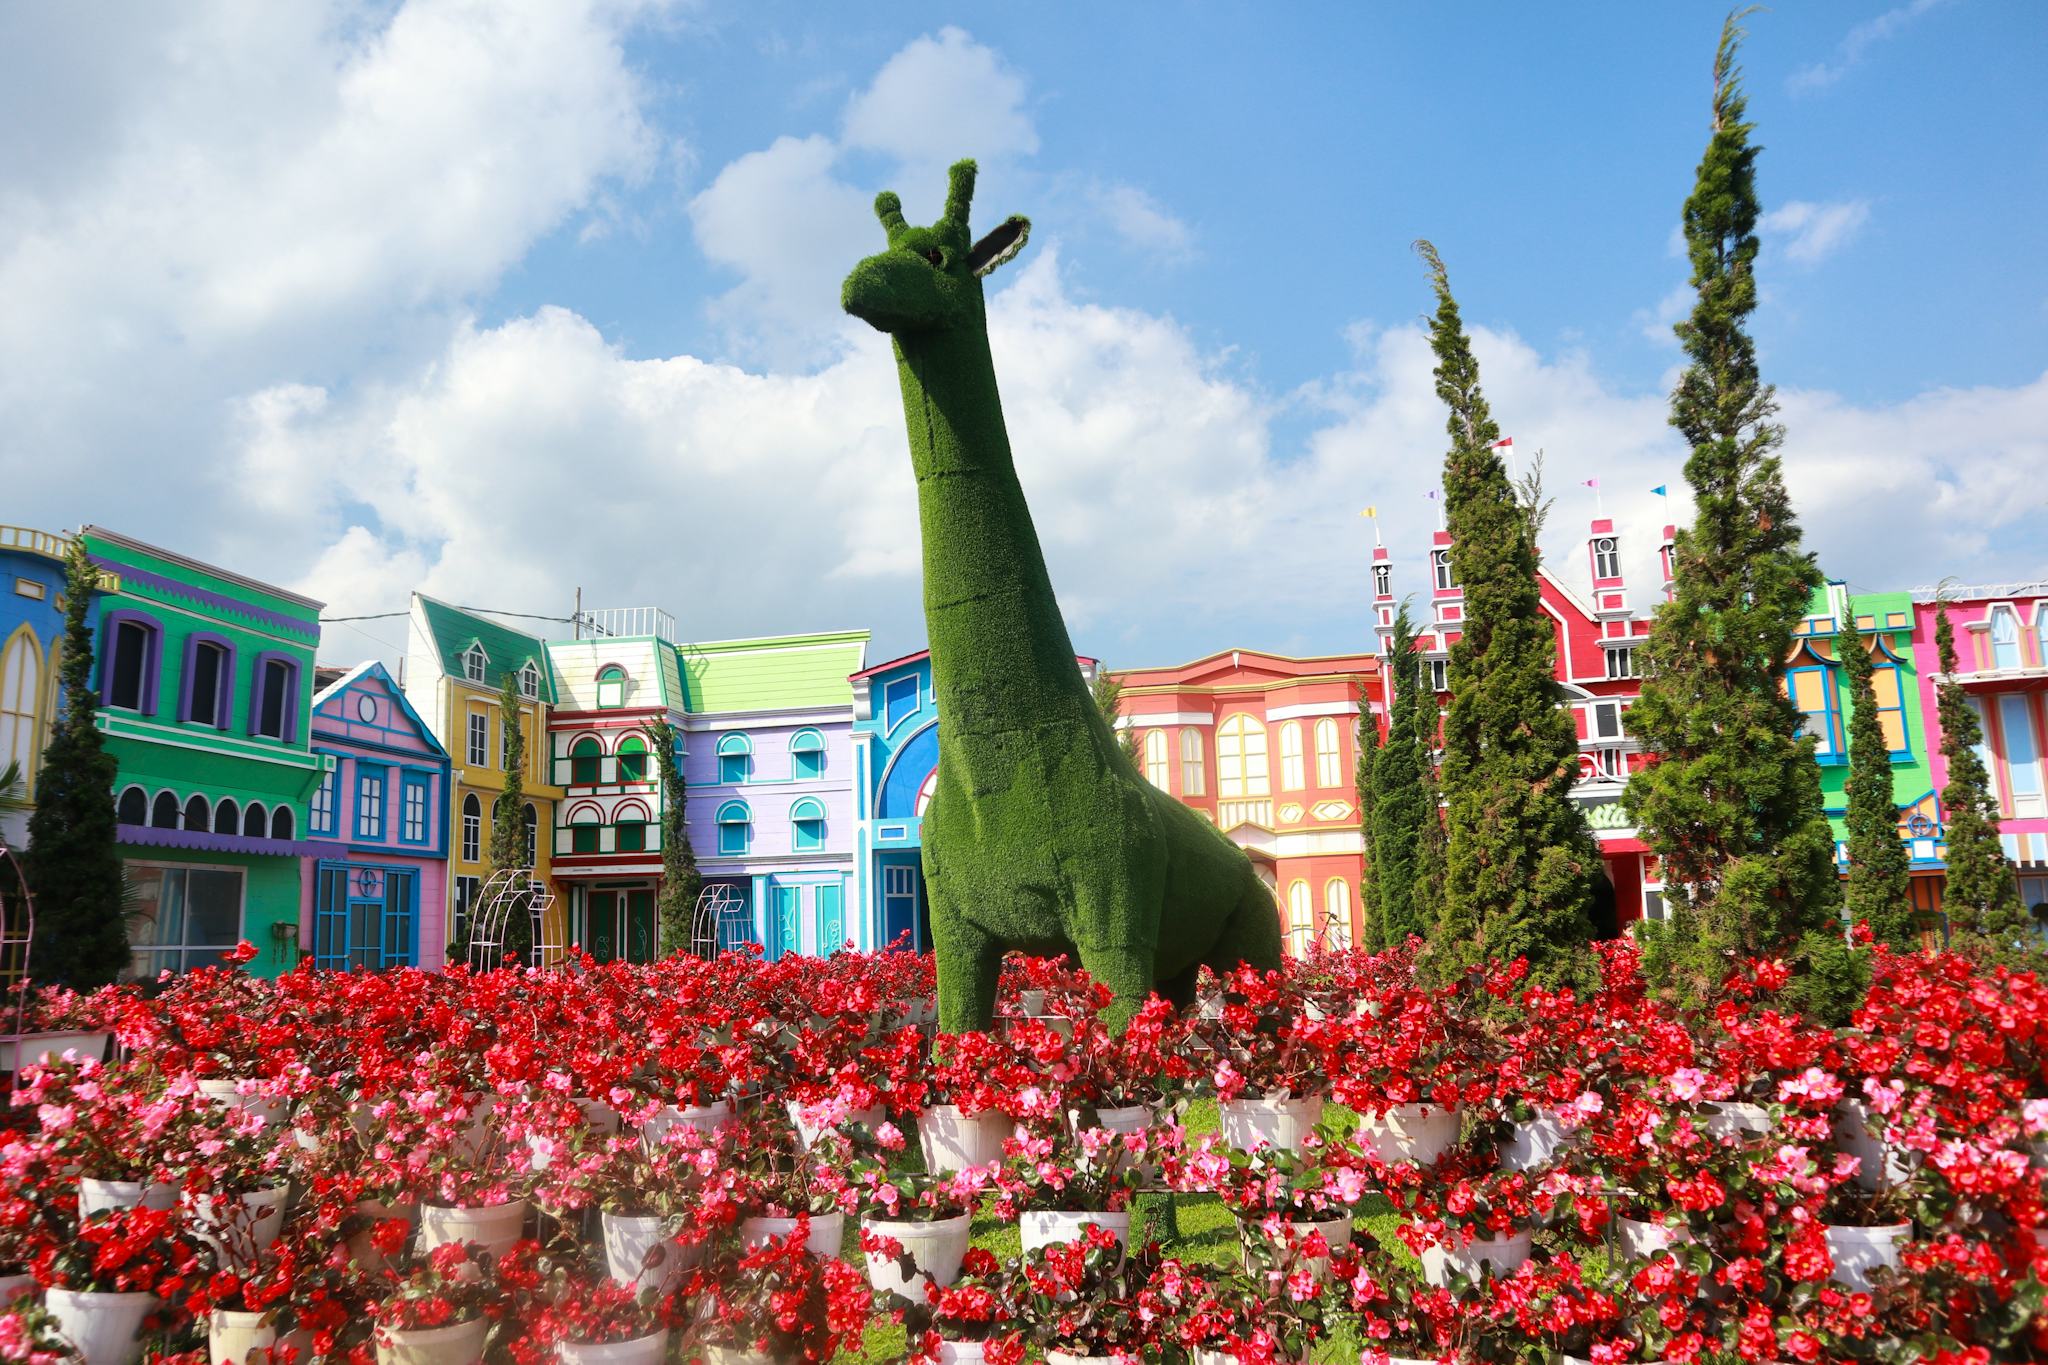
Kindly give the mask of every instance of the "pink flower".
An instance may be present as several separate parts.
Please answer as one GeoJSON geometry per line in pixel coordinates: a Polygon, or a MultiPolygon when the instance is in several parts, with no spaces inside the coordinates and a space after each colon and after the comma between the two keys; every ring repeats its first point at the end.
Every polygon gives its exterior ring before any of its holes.
{"type": "Polygon", "coordinates": [[[1689,1102],[1698,1098],[1702,1092],[1706,1077],[1695,1067],[1682,1067],[1673,1071],[1668,1082],[1672,1094],[1680,1100],[1689,1102]]]}

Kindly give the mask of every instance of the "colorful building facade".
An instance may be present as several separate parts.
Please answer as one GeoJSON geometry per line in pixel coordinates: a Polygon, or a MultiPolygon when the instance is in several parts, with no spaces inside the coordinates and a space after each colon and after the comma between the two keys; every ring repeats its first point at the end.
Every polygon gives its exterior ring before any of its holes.
{"type": "MultiPolygon", "coordinates": [[[[1979,749],[1999,804],[2001,838],[2018,874],[2023,904],[2034,908],[2048,905],[2048,710],[2048,582],[1944,589],[1957,651],[1957,677],[1977,714],[1984,735],[1979,749]]],[[[1942,732],[1933,690],[1940,676],[1934,643],[1938,605],[1932,592],[1912,594],[1913,648],[1924,666],[1918,670],[1917,687],[1930,779],[1936,792],[1947,780],[1947,766],[1939,751],[1942,732]]],[[[2048,907],[2037,918],[2048,919],[2048,907]]]]}
{"type": "MultiPolygon", "coordinates": [[[[409,613],[408,644],[401,676],[406,697],[450,757],[452,770],[447,818],[450,859],[444,918],[448,943],[461,941],[490,869],[489,852],[495,806],[506,785],[506,726],[501,703],[505,679],[513,679],[526,753],[521,775],[527,863],[543,886],[551,874],[554,829],[562,790],[552,782],[548,725],[556,696],[555,680],[545,642],[528,632],[414,592],[409,613]]],[[[550,907],[546,939],[567,942],[559,904],[550,907]]]]}
{"type": "Polygon", "coordinates": [[[313,753],[325,765],[309,804],[306,835],[322,851],[303,860],[300,936],[317,968],[370,970],[409,965],[435,968],[445,964],[451,760],[382,663],[363,663],[325,684],[312,700],[313,753]]]}
{"type": "MultiPolygon", "coordinates": [[[[32,802],[42,757],[61,705],[58,674],[67,572],[64,561],[71,543],[66,537],[32,529],[0,525],[0,583],[7,590],[0,597],[0,772],[15,764],[20,782],[19,794],[32,802]]],[[[19,848],[26,843],[27,812],[0,815],[0,842],[19,848]]]]}
{"type": "Polygon", "coordinates": [[[937,711],[928,649],[857,672],[851,677],[856,808],[854,880],[858,943],[865,948],[899,946],[922,952],[931,946],[930,920],[921,867],[921,822],[935,783],[938,748],[937,711]]]}
{"type": "Polygon", "coordinates": [[[855,820],[851,677],[864,668],[868,632],[842,632],[682,645],[677,650],[685,715],[684,770],[692,841],[706,884],[723,884],[744,901],[757,940],[770,960],[792,952],[826,954],[852,939],[858,928],[848,903],[854,874],[855,820]]]}
{"type": "Polygon", "coordinates": [[[321,850],[304,838],[310,801],[326,765],[311,749],[310,711],[320,603],[100,528],[88,526],[80,534],[111,587],[102,596],[97,627],[96,672],[102,729],[120,770],[115,794],[120,844],[139,910],[132,933],[139,975],[211,965],[243,939],[259,949],[250,971],[270,976],[297,965],[300,952],[300,860],[321,850]]]}
{"type": "Polygon", "coordinates": [[[1155,785],[1203,814],[1247,852],[1261,877],[1273,891],[1289,951],[1301,954],[1317,941],[1340,947],[1358,941],[1363,929],[1359,892],[1364,856],[1355,783],[1357,720],[1362,707],[1383,716],[1380,660],[1368,654],[1299,658],[1251,650],[1227,650],[1178,666],[1118,671],[1123,688],[1119,728],[1133,737],[1140,771],[1155,785]]]}
{"type": "Polygon", "coordinates": [[[552,837],[552,874],[567,917],[568,939],[599,960],[653,961],[657,951],[656,897],[660,886],[664,800],[649,722],[665,719],[681,733],[686,720],[673,617],[652,608],[590,613],[590,637],[548,643],[548,655],[556,683],[556,701],[549,718],[548,743],[551,783],[563,792],[552,837]]]}

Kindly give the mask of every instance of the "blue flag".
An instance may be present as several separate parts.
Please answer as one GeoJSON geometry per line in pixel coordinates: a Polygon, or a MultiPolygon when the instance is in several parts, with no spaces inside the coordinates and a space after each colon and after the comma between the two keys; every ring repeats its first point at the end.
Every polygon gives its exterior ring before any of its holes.
{"type": "Polygon", "coordinates": [[[1653,488],[1651,491],[1658,496],[1667,496],[1667,489],[1665,485],[1660,485],[1653,488]]]}

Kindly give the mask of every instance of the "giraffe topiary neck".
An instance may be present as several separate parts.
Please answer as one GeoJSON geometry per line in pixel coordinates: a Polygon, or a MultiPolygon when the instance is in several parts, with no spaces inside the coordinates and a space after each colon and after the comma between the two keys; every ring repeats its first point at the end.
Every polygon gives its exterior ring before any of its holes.
{"type": "MultiPolygon", "coordinates": [[[[1001,768],[1009,764],[1001,737],[1016,733],[1020,715],[1034,725],[1100,723],[1055,599],[1010,450],[985,329],[974,327],[898,336],[896,349],[919,501],[926,615],[936,700],[949,725],[946,761],[1001,768]]],[[[1002,784],[1003,772],[971,773],[976,789],[1002,784]]]]}

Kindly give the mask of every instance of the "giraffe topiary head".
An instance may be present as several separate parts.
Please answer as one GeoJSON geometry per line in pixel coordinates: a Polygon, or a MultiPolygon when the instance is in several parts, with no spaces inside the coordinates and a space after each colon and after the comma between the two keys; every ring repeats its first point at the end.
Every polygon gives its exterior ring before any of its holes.
{"type": "Polygon", "coordinates": [[[976,162],[964,159],[950,167],[948,196],[943,217],[929,228],[906,223],[897,194],[885,191],[876,198],[875,211],[887,234],[888,249],[859,263],[848,276],[841,291],[844,310],[884,332],[894,334],[929,332],[982,324],[984,315],[980,277],[1013,258],[1026,243],[1030,221],[1020,215],[1009,218],[976,243],[969,233],[968,219],[977,171],[976,162]]]}

